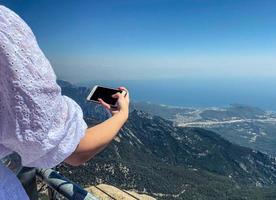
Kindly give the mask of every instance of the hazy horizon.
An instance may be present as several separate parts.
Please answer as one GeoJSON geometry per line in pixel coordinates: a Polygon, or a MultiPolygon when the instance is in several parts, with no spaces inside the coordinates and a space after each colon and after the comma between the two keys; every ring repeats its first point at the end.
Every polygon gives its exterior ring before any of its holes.
{"type": "Polygon", "coordinates": [[[91,88],[95,85],[101,85],[115,88],[119,86],[127,86],[131,94],[131,100],[137,101],[150,102],[156,104],[162,104],[171,106],[190,107],[202,108],[213,107],[227,107],[232,104],[239,104],[256,107],[270,111],[276,111],[276,94],[274,91],[276,87],[276,81],[273,79],[231,79],[233,78],[225,79],[222,78],[218,79],[197,79],[192,78],[188,79],[178,79],[154,80],[96,80],[79,83],[72,83],[81,86],[91,88]]]}

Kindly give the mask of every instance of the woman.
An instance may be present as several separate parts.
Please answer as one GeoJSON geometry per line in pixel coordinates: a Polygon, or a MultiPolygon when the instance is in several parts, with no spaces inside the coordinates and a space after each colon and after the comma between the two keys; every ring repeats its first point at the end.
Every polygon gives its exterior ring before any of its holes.
{"type": "MultiPolygon", "coordinates": [[[[56,82],[56,76],[49,62],[39,47],[35,37],[30,28],[18,15],[9,9],[0,5],[0,158],[7,156],[13,151],[21,155],[22,165],[30,167],[51,168],[64,161],[70,165],[77,166],[87,161],[103,149],[116,135],[128,118],[129,108],[129,95],[123,96],[119,93],[114,95],[114,98],[118,98],[118,110],[111,110],[110,106],[101,100],[100,103],[112,113],[112,117],[102,123],[88,129],[84,120],[82,111],[78,104],[68,97],[61,94],[61,89],[56,82]]],[[[16,176],[8,169],[0,164],[0,199],[18,199],[23,200],[28,198],[16,176]]],[[[122,86],[120,90],[126,90],[122,86]]]]}

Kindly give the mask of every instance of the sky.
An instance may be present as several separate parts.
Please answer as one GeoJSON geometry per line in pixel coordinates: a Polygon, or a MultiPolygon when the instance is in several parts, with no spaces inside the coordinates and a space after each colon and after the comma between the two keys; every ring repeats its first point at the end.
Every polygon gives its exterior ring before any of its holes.
{"type": "Polygon", "coordinates": [[[104,0],[98,1],[86,0],[0,0],[0,4],[7,6],[24,19],[34,32],[41,48],[53,66],[58,78],[74,82],[82,82],[92,80],[141,80],[194,78],[243,77],[251,78],[258,77],[276,77],[276,1],[272,0],[148,0],[104,0]]]}

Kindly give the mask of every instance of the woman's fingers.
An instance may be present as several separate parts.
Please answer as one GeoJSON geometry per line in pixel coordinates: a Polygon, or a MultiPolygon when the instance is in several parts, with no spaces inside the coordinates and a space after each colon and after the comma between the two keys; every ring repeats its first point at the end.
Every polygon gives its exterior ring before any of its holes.
{"type": "Polygon", "coordinates": [[[118,89],[127,91],[128,90],[124,87],[122,86],[118,88],[118,89]]]}
{"type": "Polygon", "coordinates": [[[124,97],[125,97],[129,98],[129,94],[128,90],[124,87],[120,86],[122,87],[120,87],[117,89],[124,91],[122,93],[124,97]]]}
{"type": "Polygon", "coordinates": [[[125,92],[117,92],[117,93],[112,95],[112,97],[117,99],[117,106],[115,107],[112,106],[103,101],[101,98],[98,99],[100,104],[101,104],[113,114],[114,114],[122,110],[127,111],[128,113],[129,101],[129,94],[128,90],[124,87],[119,87],[118,89],[125,92]]]}
{"type": "Polygon", "coordinates": [[[115,98],[119,99],[122,95],[122,94],[118,92],[118,93],[112,95],[113,98],[115,98]]]}
{"type": "Polygon", "coordinates": [[[111,106],[105,102],[100,98],[98,99],[100,103],[101,104],[105,107],[105,108],[110,110],[111,108],[111,106]]]}
{"type": "Polygon", "coordinates": [[[126,88],[121,86],[122,87],[117,88],[120,90],[124,91],[125,92],[124,96],[125,98],[128,94],[129,93],[127,89],[126,88]]]}

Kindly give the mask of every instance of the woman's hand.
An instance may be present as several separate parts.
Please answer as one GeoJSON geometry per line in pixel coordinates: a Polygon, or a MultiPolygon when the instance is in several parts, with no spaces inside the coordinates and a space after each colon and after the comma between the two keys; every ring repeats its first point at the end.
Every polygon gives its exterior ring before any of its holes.
{"type": "Polygon", "coordinates": [[[119,90],[124,90],[126,93],[126,95],[120,93],[116,93],[113,97],[118,99],[117,108],[113,108],[108,104],[101,99],[99,99],[100,103],[108,110],[112,113],[113,117],[110,118],[101,123],[87,129],[85,136],[81,140],[77,148],[65,161],[67,163],[74,166],[77,166],[85,162],[90,159],[105,148],[116,136],[128,118],[129,112],[129,94],[126,88],[120,86],[119,90]]]}
{"type": "Polygon", "coordinates": [[[106,109],[110,111],[112,115],[121,114],[125,116],[127,120],[129,112],[129,94],[128,90],[124,87],[119,87],[118,89],[126,92],[126,94],[125,95],[121,93],[117,93],[112,96],[113,98],[117,98],[117,107],[113,107],[105,102],[101,99],[99,98],[100,105],[101,103],[106,109]]]}

